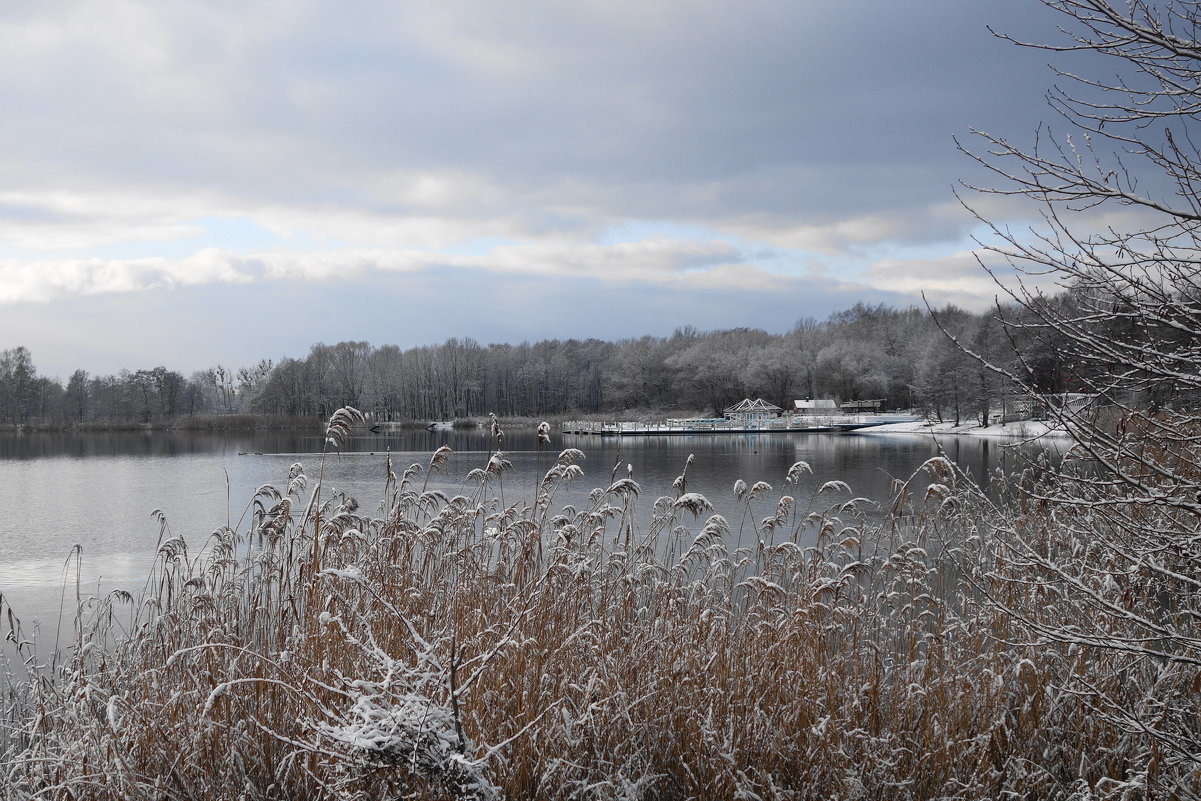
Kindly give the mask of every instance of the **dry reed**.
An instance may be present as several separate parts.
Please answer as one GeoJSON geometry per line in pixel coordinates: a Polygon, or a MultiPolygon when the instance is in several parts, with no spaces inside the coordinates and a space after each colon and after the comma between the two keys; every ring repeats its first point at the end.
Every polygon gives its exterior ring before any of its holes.
{"type": "MultiPolygon", "coordinates": [[[[39,673],[29,648],[9,670],[0,733],[6,797],[82,799],[399,798],[442,799],[1083,799],[1131,797],[1133,774],[1148,797],[1169,797],[1144,739],[1097,715],[1068,686],[1075,671],[1115,683],[1100,654],[1024,645],[1018,627],[985,595],[1019,610],[1054,606],[1042,587],[995,579],[1000,555],[980,521],[984,497],[939,458],[898,487],[890,512],[881,520],[839,481],[816,485],[799,501],[807,464],[780,478],[792,495],[775,496],[768,485],[738,488],[737,529],[679,479],[675,495],[646,501],[631,477],[616,479],[578,508],[554,506],[556,490],[581,476],[579,451],[562,452],[529,499],[502,503],[504,453],[491,454],[471,494],[449,497],[426,484],[446,453],[396,474],[389,459],[382,472],[383,501],[372,515],[344,496],[327,497],[294,465],[287,489],[259,488],[249,529],[218,528],[199,557],[165,528],[145,597],[137,604],[111,595],[81,618],[66,667],[39,673]],[[648,529],[637,526],[636,504],[650,502],[655,513],[648,529]]],[[[330,428],[334,444],[348,419],[330,428]]]]}

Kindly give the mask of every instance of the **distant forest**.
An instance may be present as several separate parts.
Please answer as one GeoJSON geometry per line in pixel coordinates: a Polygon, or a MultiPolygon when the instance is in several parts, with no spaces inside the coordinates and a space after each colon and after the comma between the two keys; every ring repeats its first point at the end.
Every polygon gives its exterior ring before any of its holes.
{"type": "MultiPolygon", "coordinates": [[[[21,346],[0,351],[0,424],[76,425],[81,424],[164,423],[189,417],[243,414],[323,420],[339,407],[353,405],[380,420],[443,420],[495,413],[503,417],[533,417],[625,412],[719,412],[744,397],[762,397],[787,409],[797,398],[882,399],[888,409],[918,409],[945,420],[985,419],[999,393],[1013,389],[963,349],[1014,372],[1033,390],[1049,394],[1073,390],[1073,374],[1086,366],[1063,364],[1053,339],[1039,336],[1028,311],[1003,306],[978,315],[950,305],[932,314],[923,308],[859,304],[821,320],[802,318],[784,335],[748,328],[708,331],[684,326],[668,337],[647,336],[610,342],[593,339],[544,340],[535,343],[483,345],[471,339],[450,339],[440,344],[409,348],[356,342],[313,345],[306,357],[237,367],[218,365],[187,377],[163,366],[96,377],[78,369],[63,382],[38,375],[31,351],[21,346]],[[1016,329],[1003,323],[1023,315],[1026,325],[1016,329]]],[[[1073,304],[1071,292],[1046,300],[1053,304],[1073,304]]]]}

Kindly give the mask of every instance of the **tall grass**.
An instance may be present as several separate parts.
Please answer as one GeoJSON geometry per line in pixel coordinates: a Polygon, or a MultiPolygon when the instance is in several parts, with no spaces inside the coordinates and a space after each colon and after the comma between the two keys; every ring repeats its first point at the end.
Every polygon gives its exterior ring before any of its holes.
{"type": "Polygon", "coordinates": [[[499,452],[473,473],[474,491],[451,497],[427,485],[446,453],[397,473],[389,460],[381,466],[381,503],[368,513],[349,497],[328,495],[295,464],[287,488],[261,487],[250,502],[253,521],[246,529],[217,528],[198,556],[165,525],[144,597],[108,596],[80,616],[67,664],[47,673],[25,647],[28,677],[10,665],[0,735],[7,798],[850,799],[1112,798],[1177,797],[1196,777],[1151,758],[1146,740],[1098,715],[1068,687],[1075,671],[1118,684],[1099,655],[1023,645],[1021,632],[996,601],[1020,610],[1054,606],[1041,587],[992,578],[1000,566],[980,515],[985,500],[946,460],[933,459],[898,490],[883,518],[839,481],[810,486],[802,462],[781,478],[782,493],[763,483],[738,487],[728,519],[687,488],[686,467],[672,495],[649,500],[630,476],[593,491],[579,508],[554,504],[558,489],[582,477],[581,452],[567,449],[535,488],[502,487],[507,461],[499,452]],[[637,506],[652,505],[651,525],[640,528],[637,506]]]}

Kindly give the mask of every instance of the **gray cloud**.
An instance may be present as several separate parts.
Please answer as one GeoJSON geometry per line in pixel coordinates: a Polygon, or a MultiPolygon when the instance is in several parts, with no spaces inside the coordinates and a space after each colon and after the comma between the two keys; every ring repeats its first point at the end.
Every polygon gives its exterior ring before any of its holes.
{"type": "MultiPolygon", "coordinates": [[[[790,325],[794,317],[863,298],[913,300],[922,281],[947,281],[927,265],[960,263],[979,227],[950,194],[956,179],[978,177],[951,139],[973,126],[1025,136],[1044,115],[1045,58],[993,39],[985,25],[1045,39],[1056,20],[1035,0],[924,0],[902,4],[886,0],[614,3],[610,2],[324,3],[308,0],[179,4],[95,0],[10,5],[0,9],[0,171],[6,177],[0,193],[0,346],[59,341],[70,325],[43,332],[38,314],[90,302],[97,326],[117,327],[122,292],[170,306],[186,296],[214,314],[257,302],[258,292],[326,295],[334,283],[345,295],[344,324],[306,334],[332,340],[363,322],[355,303],[432,304],[439,291],[455,290],[462,313],[426,320],[422,330],[490,337],[649,332],[670,316],[682,323],[790,325]],[[582,315],[522,315],[533,332],[483,311],[511,292],[553,308],[572,304],[585,285],[594,301],[617,308],[591,327],[582,315]],[[484,292],[458,292],[465,275],[484,292]]],[[[960,302],[984,302],[979,283],[965,273],[943,288],[960,302]]],[[[983,206],[1019,223],[1026,212],[984,197],[983,206]]],[[[259,342],[284,344],[263,327],[259,342]]],[[[240,345],[250,358],[259,354],[250,339],[240,345]]]]}
{"type": "MultiPolygon", "coordinates": [[[[517,200],[554,190],[564,205],[597,202],[610,214],[715,220],[750,212],[807,214],[819,219],[938,199],[968,164],[954,153],[950,136],[973,125],[1009,124],[1047,79],[1040,62],[992,39],[982,25],[1011,19],[1010,3],[768,2],[699,5],[680,1],[651,4],[573,3],[375,4],[256,4],[252,6],[100,3],[51,8],[33,20],[6,20],[0,92],[13,125],[1,136],[7,158],[48,164],[68,173],[170,186],[191,186],[290,203],[366,203],[361,184],[371,176],[394,170],[455,170],[484,179],[517,200]]],[[[403,202],[381,210],[405,213],[403,202]]]]}

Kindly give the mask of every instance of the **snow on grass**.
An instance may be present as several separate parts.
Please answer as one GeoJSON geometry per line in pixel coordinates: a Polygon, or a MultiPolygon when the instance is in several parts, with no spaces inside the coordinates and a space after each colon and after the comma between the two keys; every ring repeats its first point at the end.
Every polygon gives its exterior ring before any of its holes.
{"type": "MultiPolygon", "coordinates": [[[[184,542],[161,551],[140,606],[112,598],[81,617],[65,667],[43,671],[29,646],[7,668],[0,720],[0,765],[6,799],[238,798],[595,799],[843,799],[1118,798],[1134,790],[1162,798],[1201,779],[1194,761],[1158,751],[1153,737],[1097,712],[1097,699],[1128,698],[1166,714],[1196,714],[1195,668],[1085,647],[1101,630],[1035,575],[998,536],[1003,523],[1039,532],[1046,550],[1084,546],[1088,510],[1072,510],[1080,536],[1057,533],[1046,506],[998,507],[940,457],[918,470],[936,480],[926,492],[900,485],[883,521],[837,482],[824,482],[804,508],[763,481],[738,493],[734,517],[714,512],[708,498],[686,491],[686,464],[675,495],[648,501],[656,512],[647,530],[638,527],[639,487],[625,478],[593,492],[580,508],[550,506],[559,483],[579,479],[579,452],[565,451],[528,498],[501,500],[502,459],[494,453],[466,496],[427,492],[419,466],[388,476],[378,514],[316,489],[309,505],[278,503],[278,492],[260,487],[253,522],[243,530],[222,529],[206,556],[183,560],[184,542]],[[1040,641],[1039,625],[1078,625],[1079,643],[1040,641]]],[[[1134,569],[1080,577],[1095,593],[1096,609],[1131,607],[1106,623],[1135,633],[1145,615],[1134,569]]],[[[781,480],[794,493],[804,467],[793,466],[781,480]]]]}
{"type": "Polygon", "coordinates": [[[1041,421],[1027,420],[1021,421],[981,426],[976,422],[965,422],[959,425],[948,422],[909,422],[893,423],[857,430],[855,435],[894,434],[927,434],[1036,440],[1044,437],[1055,438],[1070,438],[1070,434],[1052,423],[1041,421]]]}

